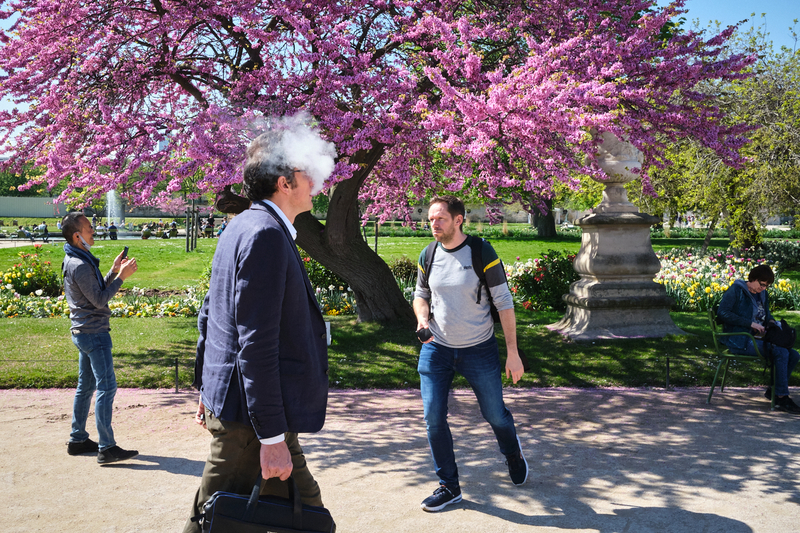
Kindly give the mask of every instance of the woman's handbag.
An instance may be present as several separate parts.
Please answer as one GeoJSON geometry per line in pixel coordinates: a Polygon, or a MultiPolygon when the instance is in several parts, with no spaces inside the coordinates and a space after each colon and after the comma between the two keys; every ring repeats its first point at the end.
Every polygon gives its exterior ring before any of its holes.
{"type": "Polygon", "coordinates": [[[302,504],[298,488],[291,477],[288,480],[290,497],[288,499],[275,496],[259,496],[262,480],[260,473],[250,496],[241,495],[218,491],[205,504],[200,519],[203,532],[226,533],[335,533],[336,527],[329,511],[323,507],[318,507],[302,504]]]}
{"type": "Polygon", "coordinates": [[[790,349],[794,346],[796,339],[796,332],[785,320],[781,320],[779,324],[771,321],[766,328],[763,337],[763,341],[783,348],[790,349]]]}

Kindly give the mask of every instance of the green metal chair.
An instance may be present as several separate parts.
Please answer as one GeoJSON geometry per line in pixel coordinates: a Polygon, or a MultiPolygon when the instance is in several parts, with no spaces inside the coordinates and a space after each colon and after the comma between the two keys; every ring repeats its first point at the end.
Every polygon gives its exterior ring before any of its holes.
{"type": "Polygon", "coordinates": [[[707,401],[709,405],[713,394],[720,370],[724,364],[720,391],[723,393],[727,375],[728,367],[731,360],[746,360],[769,364],[770,372],[771,392],[771,409],[774,410],[775,404],[775,378],[774,365],[767,363],[766,358],[761,355],[754,338],[750,333],[742,332],[724,333],[717,322],[716,317],[716,311],[712,309],[708,311],[708,316],[715,350],[720,359],[707,401]],[[742,335],[750,338],[753,342],[757,355],[748,355],[732,354],[725,345],[719,341],[719,337],[728,336],[742,336],[742,335]]]}

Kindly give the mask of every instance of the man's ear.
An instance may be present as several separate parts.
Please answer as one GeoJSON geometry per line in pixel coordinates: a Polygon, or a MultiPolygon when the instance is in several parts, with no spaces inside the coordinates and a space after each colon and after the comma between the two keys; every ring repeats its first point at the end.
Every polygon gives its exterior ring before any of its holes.
{"type": "Polygon", "coordinates": [[[291,189],[290,185],[286,177],[282,175],[278,178],[276,185],[276,190],[279,191],[287,191],[291,189]]]}

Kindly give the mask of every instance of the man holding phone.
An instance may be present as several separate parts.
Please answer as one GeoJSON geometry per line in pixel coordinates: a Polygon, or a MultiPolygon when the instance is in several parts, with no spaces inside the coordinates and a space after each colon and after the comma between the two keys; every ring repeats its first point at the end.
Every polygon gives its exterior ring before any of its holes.
{"type": "Polygon", "coordinates": [[[431,199],[428,217],[435,242],[421,253],[413,308],[418,321],[417,333],[422,343],[418,367],[427,433],[439,486],[421,505],[423,510],[434,512],[462,500],[452,438],[447,419],[447,406],[449,391],[456,371],[462,374],[469,382],[477,398],[481,412],[493,430],[501,452],[505,455],[511,480],[516,485],[522,485],[527,480],[528,466],[521,449],[513,418],[503,402],[500,360],[490,302],[496,306],[505,337],[507,352],[505,374],[516,383],[525,371],[517,348],[515,314],[502,263],[489,243],[462,233],[465,211],[463,201],[449,195],[431,199]],[[483,281],[474,269],[480,262],[478,268],[483,274],[483,281]],[[429,249],[433,259],[427,257],[429,249]]]}
{"type": "Polygon", "coordinates": [[[67,446],[70,456],[97,452],[97,462],[102,465],[129,459],[137,455],[137,451],[123,449],[116,445],[111,424],[114,397],[117,389],[111,349],[109,301],[119,290],[124,280],[137,271],[136,258],[127,259],[127,248],[116,257],[110,271],[103,277],[99,269],[99,260],[89,251],[94,244],[93,231],[90,221],[81,213],[69,213],[61,220],[62,234],[66,241],[64,248],[66,256],[62,265],[65,293],[70,309],[72,341],[79,350],[79,374],[73,409],[72,428],[67,446]],[[95,414],[99,443],[93,442],[85,428],[92,396],[96,389],[95,414]]]}

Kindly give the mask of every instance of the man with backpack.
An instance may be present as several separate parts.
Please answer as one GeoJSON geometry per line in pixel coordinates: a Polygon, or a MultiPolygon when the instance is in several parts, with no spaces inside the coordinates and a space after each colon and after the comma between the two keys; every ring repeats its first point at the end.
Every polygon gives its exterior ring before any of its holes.
{"type": "Polygon", "coordinates": [[[418,322],[417,333],[422,343],[418,367],[427,433],[439,486],[421,505],[423,510],[435,512],[462,499],[453,447],[453,441],[447,420],[448,394],[456,371],[467,379],[476,395],[482,414],[492,427],[501,451],[506,457],[511,480],[516,485],[524,485],[528,475],[528,466],[523,454],[512,416],[503,402],[499,349],[494,333],[493,310],[497,316],[505,334],[507,353],[506,376],[516,383],[524,373],[523,363],[518,352],[516,338],[516,321],[511,297],[502,263],[489,243],[479,238],[465,235],[462,230],[465,214],[464,203],[450,195],[435,198],[431,201],[428,218],[435,241],[421,252],[418,267],[418,278],[413,305],[418,322]]]}

